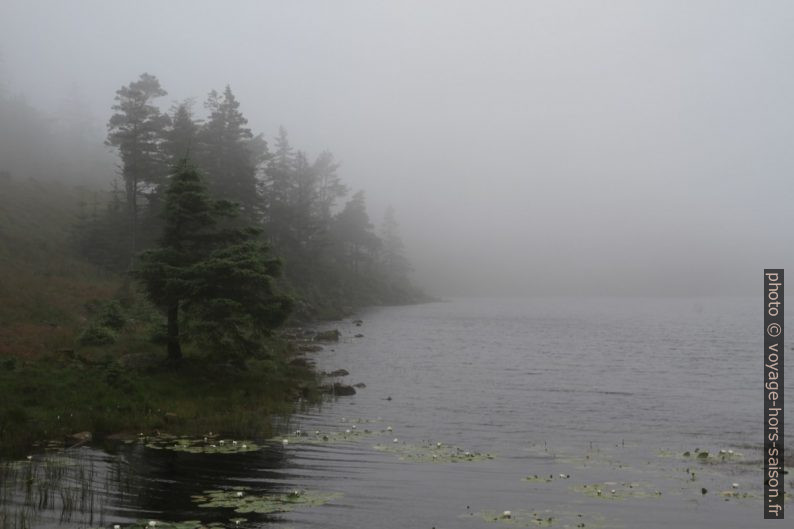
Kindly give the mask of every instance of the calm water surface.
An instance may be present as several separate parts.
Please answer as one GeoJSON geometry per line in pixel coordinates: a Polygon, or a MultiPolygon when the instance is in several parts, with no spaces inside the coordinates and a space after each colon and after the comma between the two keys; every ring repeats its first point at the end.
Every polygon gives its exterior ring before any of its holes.
{"type": "MultiPolygon", "coordinates": [[[[362,313],[363,326],[340,322],[343,340],[312,356],[321,370],[348,369],[347,383],[366,383],[356,396],[339,398],[293,418],[285,430],[341,432],[355,424],[374,433],[351,442],[268,444],[260,452],[213,456],[155,450],[139,445],[120,446],[111,454],[88,448],[72,451],[92,471],[92,520],[83,512],[64,522],[59,507],[43,511],[31,525],[53,527],[108,527],[141,519],[198,520],[234,526],[232,510],[198,508],[190,497],[205,490],[243,486],[262,493],[297,489],[341,493],[329,504],[276,515],[247,515],[239,527],[328,528],[437,528],[534,527],[537,519],[554,527],[746,527],[761,527],[761,339],[762,317],[759,299],[615,299],[463,299],[416,306],[377,308],[362,313]],[[453,463],[413,462],[374,448],[377,443],[394,449],[426,441],[458,446],[467,451],[494,454],[493,460],[453,463]],[[511,520],[492,521],[506,509],[512,511],[511,520]],[[695,450],[709,451],[711,458],[697,458],[695,450]]],[[[8,510],[15,497],[6,492],[3,498],[8,510]]]]}

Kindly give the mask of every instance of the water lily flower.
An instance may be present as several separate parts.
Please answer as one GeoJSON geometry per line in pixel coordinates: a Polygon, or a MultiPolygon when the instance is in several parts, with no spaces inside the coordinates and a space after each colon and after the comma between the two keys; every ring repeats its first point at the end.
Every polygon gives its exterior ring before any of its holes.
{"type": "Polygon", "coordinates": [[[290,442],[289,441],[286,437],[285,440],[284,438],[282,442],[285,446],[286,445],[290,442]]]}
{"type": "Polygon", "coordinates": [[[732,483],[732,488],[736,489],[739,488],[739,484],[737,483],[732,483]]]}
{"type": "Polygon", "coordinates": [[[350,429],[346,429],[345,432],[346,434],[350,434],[351,432],[351,430],[350,429]]]}
{"type": "Polygon", "coordinates": [[[393,441],[393,443],[397,443],[399,442],[398,438],[394,438],[393,441]]]}
{"type": "Polygon", "coordinates": [[[614,494],[612,495],[616,494],[616,490],[614,489],[613,489],[611,490],[611,494],[614,494]]]}
{"type": "Polygon", "coordinates": [[[319,429],[318,431],[317,429],[315,432],[315,435],[319,435],[320,433],[319,429]]]}
{"type": "Polygon", "coordinates": [[[151,527],[155,527],[157,524],[158,523],[154,520],[150,520],[148,523],[148,526],[151,527]]]}
{"type": "Polygon", "coordinates": [[[243,497],[243,493],[242,491],[238,491],[236,495],[238,496],[236,497],[243,497]]]}
{"type": "Polygon", "coordinates": [[[387,426],[386,430],[390,432],[392,431],[392,427],[391,426],[387,426]]]}
{"type": "Polygon", "coordinates": [[[220,440],[219,443],[222,447],[225,443],[225,441],[224,440],[220,440]]]}
{"type": "Polygon", "coordinates": [[[32,455],[28,455],[27,458],[28,461],[31,461],[32,459],[32,455]]]}
{"type": "Polygon", "coordinates": [[[356,425],[351,425],[353,426],[350,428],[355,429],[358,427],[356,425]]]}
{"type": "Polygon", "coordinates": [[[237,444],[238,444],[236,440],[233,440],[232,443],[235,447],[237,444]]]}
{"type": "Polygon", "coordinates": [[[113,529],[121,529],[121,526],[119,524],[115,524],[113,527],[113,529]]]}
{"type": "Polygon", "coordinates": [[[243,444],[242,447],[243,449],[247,449],[247,445],[245,444],[243,444]]]}
{"type": "Polygon", "coordinates": [[[437,448],[439,448],[443,445],[442,444],[441,442],[437,442],[436,445],[437,448]]]}
{"type": "Polygon", "coordinates": [[[502,513],[502,517],[505,518],[510,519],[512,516],[512,514],[510,510],[506,510],[502,513]]]}

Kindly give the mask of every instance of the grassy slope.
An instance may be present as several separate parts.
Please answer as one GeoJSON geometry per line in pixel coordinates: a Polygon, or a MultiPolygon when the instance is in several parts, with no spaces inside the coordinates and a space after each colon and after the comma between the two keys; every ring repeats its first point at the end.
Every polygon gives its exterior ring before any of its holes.
{"type": "Polygon", "coordinates": [[[92,300],[109,298],[118,286],[119,278],[103,277],[92,267],[72,257],[69,249],[70,231],[75,222],[80,195],[78,191],[58,184],[27,181],[0,180],[0,354],[13,354],[23,356],[36,356],[46,352],[71,346],[77,330],[86,317],[86,303],[92,300]]]}

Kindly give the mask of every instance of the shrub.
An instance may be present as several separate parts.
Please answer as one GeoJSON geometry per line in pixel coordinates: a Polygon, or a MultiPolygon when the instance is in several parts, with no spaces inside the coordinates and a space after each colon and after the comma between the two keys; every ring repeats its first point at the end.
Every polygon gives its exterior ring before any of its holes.
{"type": "Polygon", "coordinates": [[[98,324],[91,324],[82,332],[78,338],[78,343],[81,345],[108,345],[116,342],[116,335],[113,330],[98,324]]]}
{"type": "Polygon", "coordinates": [[[126,320],[123,309],[120,302],[116,300],[111,300],[104,305],[97,319],[97,323],[101,326],[118,331],[124,327],[126,320]]]}

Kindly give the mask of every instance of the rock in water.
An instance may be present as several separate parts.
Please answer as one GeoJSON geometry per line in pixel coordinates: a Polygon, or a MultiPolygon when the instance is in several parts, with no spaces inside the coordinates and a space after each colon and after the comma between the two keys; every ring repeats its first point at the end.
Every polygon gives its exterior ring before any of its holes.
{"type": "Polygon", "coordinates": [[[338,341],[341,334],[336,328],[332,330],[322,331],[315,334],[314,340],[318,341],[334,341],[334,342],[338,341]]]}

